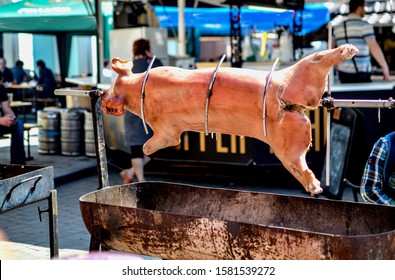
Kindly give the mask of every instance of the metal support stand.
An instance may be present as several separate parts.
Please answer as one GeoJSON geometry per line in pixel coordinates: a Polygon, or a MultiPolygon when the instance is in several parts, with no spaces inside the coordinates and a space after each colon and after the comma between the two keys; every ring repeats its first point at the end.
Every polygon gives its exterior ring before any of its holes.
{"type": "Polygon", "coordinates": [[[49,234],[50,242],[50,258],[59,257],[59,251],[58,224],[58,214],[57,195],[57,191],[55,190],[51,190],[50,193],[50,197],[48,198],[49,220],[49,230],[50,236],[49,234]]]}
{"type": "Polygon", "coordinates": [[[51,190],[48,199],[48,209],[44,210],[41,210],[39,206],[38,208],[39,218],[40,222],[42,222],[42,218],[41,214],[44,213],[48,213],[49,217],[48,221],[49,223],[49,230],[50,252],[50,258],[59,257],[58,228],[58,215],[57,198],[57,194],[56,190],[51,190]]]}
{"type": "Polygon", "coordinates": [[[66,90],[58,89],[54,91],[55,95],[84,96],[91,98],[92,119],[94,126],[95,145],[97,157],[97,166],[99,177],[99,185],[98,190],[109,186],[108,175],[106,152],[104,136],[104,132],[103,115],[101,107],[102,101],[100,97],[101,91],[99,90],[86,91],[82,90],[66,90]]]}
{"type": "Polygon", "coordinates": [[[242,46],[241,48],[242,42],[242,38],[241,25],[240,18],[241,20],[240,11],[241,8],[239,4],[236,8],[232,5],[230,5],[230,23],[231,27],[230,34],[231,56],[231,66],[234,67],[241,68],[242,66],[242,46]]]}
{"type": "Polygon", "coordinates": [[[50,258],[59,257],[58,232],[58,215],[57,198],[57,194],[56,190],[51,190],[48,199],[48,209],[44,210],[42,210],[38,206],[39,218],[40,222],[42,222],[42,218],[41,214],[44,213],[48,213],[49,217],[49,228],[50,250],[50,258]]]}
{"type": "Polygon", "coordinates": [[[99,97],[100,95],[100,91],[95,90],[88,93],[91,99],[92,114],[92,118],[94,126],[95,145],[97,153],[97,166],[99,177],[99,185],[98,190],[109,186],[108,175],[108,171],[105,145],[104,134],[103,114],[101,109],[102,101],[99,97]]]}
{"type": "MultiPolygon", "coordinates": [[[[97,168],[99,176],[99,185],[98,190],[109,186],[108,172],[105,143],[104,134],[103,113],[101,108],[102,102],[100,97],[101,91],[99,90],[86,91],[76,90],[55,90],[55,95],[66,95],[87,96],[91,98],[92,118],[94,130],[95,142],[97,164],[97,168]]],[[[100,239],[101,229],[97,228],[91,236],[90,246],[89,250],[92,251],[107,250],[100,243],[100,239]]]]}
{"type": "MultiPolygon", "coordinates": [[[[330,187],[330,152],[331,146],[330,148],[331,142],[331,111],[329,108],[327,111],[327,129],[326,156],[326,177],[325,175],[326,181],[326,187],[330,187]]],[[[328,49],[330,50],[332,47],[332,26],[331,22],[329,22],[328,27],[328,49]]],[[[331,73],[328,78],[328,84],[327,82],[328,90],[328,98],[331,98],[331,73]]],[[[333,70],[332,68],[330,74],[333,70]]]]}
{"type": "Polygon", "coordinates": [[[292,34],[293,46],[293,59],[296,59],[296,50],[300,50],[300,58],[303,57],[303,37],[302,33],[303,23],[303,10],[296,9],[293,18],[293,30],[292,34]]]}

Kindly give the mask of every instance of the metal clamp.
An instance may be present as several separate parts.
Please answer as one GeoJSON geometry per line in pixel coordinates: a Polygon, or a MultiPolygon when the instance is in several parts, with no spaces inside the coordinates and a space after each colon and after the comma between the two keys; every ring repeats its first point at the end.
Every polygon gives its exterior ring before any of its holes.
{"type": "Polygon", "coordinates": [[[144,78],[142,87],[141,92],[140,102],[141,116],[145,132],[147,133],[145,134],[149,134],[149,131],[148,131],[145,119],[144,108],[145,90],[146,83],[148,79],[149,72],[151,69],[154,62],[156,58],[156,56],[154,55],[151,60],[149,65],[146,71],[145,77],[144,78]]]}
{"type": "Polygon", "coordinates": [[[279,60],[279,58],[276,58],[276,59],[272,66],[268,76],[267,75],[267,79],[263,95],[263,102],[262,106],[263,114],[262,112],[263,124],[263,128],[265,138],[267,136],[266,121],[266,99],[267,93],[266,95],[270,82],[271,82],[272,74],[279,60]]]}
{"type": "Polygon", "coordinates": [[[214,71],[211,79],[206,97],[205,112],[205,133],[207,136],[209,132],[208,127],[208,116],[209,104],[210,98],[212,94],[212,90],[219,68],[224,60],[226,56],[226,54],[223,54],[219,62],[214,71]]]}

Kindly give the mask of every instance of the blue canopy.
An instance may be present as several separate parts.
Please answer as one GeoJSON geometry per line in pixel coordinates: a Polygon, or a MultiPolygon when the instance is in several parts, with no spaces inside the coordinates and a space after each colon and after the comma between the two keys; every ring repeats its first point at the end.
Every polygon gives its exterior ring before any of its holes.
{"type": "MultiPolygon", "coordinates": [[[[197,28],[202,36],[228,36],[230,33],[230,8],[185,8],[184,12],[185,16],[185,26],[197,28]]],[[[288,26],[292,32],[293,24],[293,18],[296,13],[292,10],[268,9],[254,9],[241,7],[241,29],[243,33],[247,30],[253,29],[262,32],[270,30],[275,30],[277,26],[288,26]]],[[[302,20],[302,31],[297,35],[303,35],[315,31],[323,25],[328,23],[330,19],[330,13],[326,6],[322,4],[305,4],[305,9],[301,12],[302,20]]],[[[155,6],[154,10],[160,23],[160,27],[164,28],[177,29],[178,25],[178,8],[166,6],[155,6]]]]}

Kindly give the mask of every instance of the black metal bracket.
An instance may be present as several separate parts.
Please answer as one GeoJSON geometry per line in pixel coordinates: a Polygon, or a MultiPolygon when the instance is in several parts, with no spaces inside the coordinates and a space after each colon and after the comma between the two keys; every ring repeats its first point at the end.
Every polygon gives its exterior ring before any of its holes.
{"type": "Polygon", "coordinates": [[[49,208],[45,210],[41,210],[39,206],[36,208],[38,208],[39,218],[40,222],[42,222],[42,218],[41,214],[44,213],[49,213],[49,208]]]}
{"type": "Polygon", "coordinates": [[[99,90],[94,90],[89,92],[89,95],[91,99],[92,119],[94,126],[95,146],[97,154],[97,167],[100,180],[99,181],[99,185],[98,190],[109,186],[108,172],[106,152],[105,141],[104,136],[104,132],[103,113],[101,108],[102,100],[99,96],[103,93],[99,90]]]}

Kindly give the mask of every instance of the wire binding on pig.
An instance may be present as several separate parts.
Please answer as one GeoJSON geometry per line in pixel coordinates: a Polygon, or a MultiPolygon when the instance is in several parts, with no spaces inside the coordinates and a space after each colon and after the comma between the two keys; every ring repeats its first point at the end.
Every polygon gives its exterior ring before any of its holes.
{"type": "Polygon", "coordinates": [[[141,117],[146,134],[149,134],[149,131],[148,131],[145,119],[144,108],[145,89],[145,86],[147,82],[149,73],[156,58],[156,56],[154,55],[146,71],[146,73],[143,82],[141,92],[140,102],[141,110],[141,117]]]}
{"type": "Polygon", "coordinates": [[[209,86],[206,98],[205,115],[205,134],[206,136],[209,134],[208,123],[208,116],[209,104],[210,98],[212,94],[212,90],[219,68],[224,60],[226,56],[226,54],[223,54],[220,60],[213,73],[209,86]]]}

